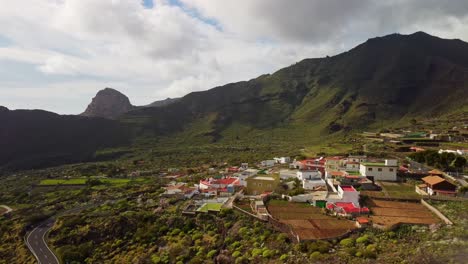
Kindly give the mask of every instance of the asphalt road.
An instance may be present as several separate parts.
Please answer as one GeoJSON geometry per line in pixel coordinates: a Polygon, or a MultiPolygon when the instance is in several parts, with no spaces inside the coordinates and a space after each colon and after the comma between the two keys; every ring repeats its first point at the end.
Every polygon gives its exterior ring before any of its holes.
{"type": "Polygon", "coordinates": [[[50,229],[53,225],[56,219],[48,219],[32,230],[26,238],[26,242],[30,250],[38,261],[39,264],[60,264],[57,258],[47,245],[45,239],[46,234],[50,229]]]}

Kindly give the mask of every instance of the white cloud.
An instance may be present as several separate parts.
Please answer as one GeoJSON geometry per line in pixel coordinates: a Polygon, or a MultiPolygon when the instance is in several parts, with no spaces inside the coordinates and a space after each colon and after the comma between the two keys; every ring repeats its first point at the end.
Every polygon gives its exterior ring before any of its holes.
{"type": "Polygon", "coordinates": [[[0,79],[0,104],[13,108],[44,108],[63,113],[80,113],[97,91],[105,87],[113,87],[128,95],[134,104],[142,105],[158,99],[181,96],[192,91],[204,90],[230,82],[250,79],[262,74],[271,72],[305,58],[330,55],[346,50],[370,37],[396,32],[410,33],[421,30],[444,37],[468,39],[468,2],[455,0],[445,3],[434,0],[394,0],[390,1],[360,0],[339,1],[301,0],[292,1],[270,0],[242,0],[230,1],[208,0],[179,0],[182,5],[174,5],[166,0],[154,1],[154,9],[144,8],[141,0],[38,0],[20,1],[0,0],[0,39],[7,39],[9,44],[0,47],[0,73],[6,75],[0,79]]]}

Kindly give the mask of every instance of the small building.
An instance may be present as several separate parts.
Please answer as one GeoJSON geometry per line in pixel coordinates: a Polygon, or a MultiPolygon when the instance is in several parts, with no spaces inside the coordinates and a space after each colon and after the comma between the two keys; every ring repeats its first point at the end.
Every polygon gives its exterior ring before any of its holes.
{"type": "Polygon", "coordinates": [[[367,156],[365,155],[349,155],[346,160],[346,162],[359,162],[357,163],[366,162],[367,160],[367,156]]]}
{"type": "Polygon", "coordinates": [[[338,202],[334,203],[327,203],[326,208],[331,211],[336,215],[345,216],[354,216],[364,214],[369,214],[370,212],[368,208],[366,207],[362,207],[362,208],[353,203],[349,202],[338,202]]]}
{"type": "Polygon", "coordinates": [[[201,190],[206,189],[212,189],[212,188],[216,189],[221,188],[225,188],[229,185],[238,186],[240,185],[240,181],[239,178],[235,177],[226,177],[228,178],[216,179],[212,178],[201,180],[200,181],[199,187],[201,190]]]}
{"type": "Polygon", "coordinates": [[[261,161],[261,166],[264,167],[273,167],[275,164],[276,163],[275,160],[263,160],[265,161],[261,161]]]}
{"type": "Polygon", "coordinates": [[[428,176],[421,179],[423,180],[424,184],[419,186],[423,190],[430,195],[436,195],[455,196],[456,192],[457,186],[438,176],[428,176]]]}
{"type": "Polygon", "coordinates": [[[291,161],[290,157],[281,157],[277,158],[275,157],[274,159],[276,163],[281,164],[291,163],[289,162],[291,161]]]}
{"type": "Polygon", "coordinates": [[[325,167],[326,171],[335,171],[343,169],[346,161],[347,160],[343,157],[339,156],[335,156],[333,157],[328,157],[326,158],[325,167]]]}
{"type": "Polygon", "coordinates": [[[396,181],[397,179],[398,162],[395,160],[386,159],[385,162],[364,162],[360,164],[360,174],[374,180],[389,181],[396,181]]]}
{"type": "Polygon", "coordinates": [[[270,176],[258,175],[256,176],[250,177],[246,179],[247,183],[246,190],[246,194],[255,195],[259,195],[266,192],[270,192],[274,191],[279,183],[279,179],[278,177],[270,176]]]}
{"type": "Polygon", "coordinates": [[[348,171],[359,171],[360,163],[361,162],[352,161],[348,161],[350,162],[346,162],[346,165],[345,170],[348,171]]]}
{"type": "Polygon", "coordinates": [[[285,180],[293,178],[296,178],[297,176],[297,171],[295,170],[289,170],[283,169],[285,170],[280,170],[279,175],[280,175],[280,179],[285,180]]]}
{"type": "Polygon", "coordinates": [[[247,169],[239,173],[234,174],[235,177],[239,178],[240,184],[240,185],[245,186],[247,186],[247,182],[246,179],[255,175],[260,171],[256,169],[247,169]]]}
{"type": "Polygon", "coordinates": [[[369,226],[370,224],[369,218],[363,217],[356,217],[356,225],[358,228],[365,227],[369,226]]]}
{"type": "Polygon", "coordinates": [[[297,171],[297,177],[302,183],[302,187],[307,190],[313,190],[321,186],[326,187],[326,182],[322,179],[322,175],[320,171],[312,170],[301,170],[297,171]]]}

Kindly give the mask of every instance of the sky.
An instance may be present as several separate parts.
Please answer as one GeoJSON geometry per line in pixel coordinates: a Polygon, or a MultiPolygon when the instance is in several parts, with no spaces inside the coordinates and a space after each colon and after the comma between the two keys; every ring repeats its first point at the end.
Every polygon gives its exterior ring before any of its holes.
{"type": "Polygon", "coordinates": [[[0,0],[0,105],[13,109],[43,109],[63,114],[77,114],[83,111],[97,92],[106,87],[112,87],[127,95],[133,105],[143,105],[169,97],[181,97],[191,92],[205,90],[227,83],[251,79],[266,73],[270,73],[306,58],[330,56],[348,50],[370,38],[395,33],[408,34],[418,31],[422,31],[445,38],[457,38],[468,42],[468,0],[436,0],[195,0],[34,0],[22,1],[0,0]]]}

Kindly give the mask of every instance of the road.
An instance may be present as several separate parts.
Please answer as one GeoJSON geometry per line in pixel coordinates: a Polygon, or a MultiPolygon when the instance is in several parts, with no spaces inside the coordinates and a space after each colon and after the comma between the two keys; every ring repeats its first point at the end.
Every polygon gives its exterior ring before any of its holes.
{"type": "Polygon", "coordinates": [[[38,261],[39,264],[60,264],[59,260],[47,245],[45,238],[47,233],[53,225],[56,219],[51,218],[43,222],[29,233],[26,238],[26,243],[28,247],[38,261]]]}
{"type": "Polygon", "coordinates": [[[5,205],[0,205],[0,207],[6,208],[5,209],[6,211],[1,214],[1,215],[10,213],[12,210],[13,209],[5,205]]]}
{"type": "Polygon", "coordinates": [[[432,169],[422,164],[412,160],[408,160],[410,164],[410,170],[416,173],[427,173],[432,169]]]}

